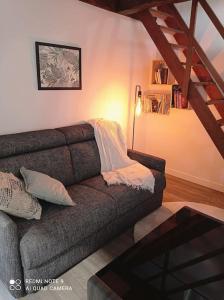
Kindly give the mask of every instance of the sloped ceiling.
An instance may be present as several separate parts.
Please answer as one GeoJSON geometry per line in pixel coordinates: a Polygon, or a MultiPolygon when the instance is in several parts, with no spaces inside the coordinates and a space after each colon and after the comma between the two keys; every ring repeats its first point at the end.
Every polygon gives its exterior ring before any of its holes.
{"type": "Polygon", "coordinates": [[[129,9],[135,7],[139,5],[147,4],[156,6],[157,2],[158,4],[175,3],[188,1],[190,0],[147,0],[149,1],[143,0],[80,0],[80,1],[109,10],[116,12],[129,9]]]}

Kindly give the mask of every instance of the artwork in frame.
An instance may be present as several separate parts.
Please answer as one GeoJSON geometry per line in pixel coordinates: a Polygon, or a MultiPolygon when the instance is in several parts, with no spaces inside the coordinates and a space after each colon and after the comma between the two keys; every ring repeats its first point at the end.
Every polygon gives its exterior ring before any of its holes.
{"type": "Polygon", "coordinates": [[[38,81],[38,90],[82,90],[81,73],[81,49],[76,47],[61,45],[39,42],[35,42],[36,50],[37,75],[38,81]]]}

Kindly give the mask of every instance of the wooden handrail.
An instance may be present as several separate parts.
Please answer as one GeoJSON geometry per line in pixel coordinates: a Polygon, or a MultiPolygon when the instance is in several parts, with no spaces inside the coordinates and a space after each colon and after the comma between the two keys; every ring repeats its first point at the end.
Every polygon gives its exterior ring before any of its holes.
{"type": "MultiPolygon", "coordinates": [[[[219,88],[223,95],[224,93],[224,82],[223,80],[214,67],[208,58],[199,44],[195,38],[193,38],[193,46],[197,53],[199,57],[207,69],[210,74],[212,78],[219,88]]],[[[189,33],[189,29],[185,22],[183,20],[176,8],[173,4],[170,4],[170,6],[175,13],[176,19],[176,20],[179,24],[181,29],[182,29],[186,32],[187,36],[189,33]]]]}
{"type": "Polygon", "coordinates": [[[186,75],[183,92],[186,102],[187,102],[189,83],[190,78],[191,74],[192,61],[193,53],[193,47],[195,47],[196,51],[203,62],[207,67],[208,65],[208,70],[221,89],[224,94],[224,83],[222,79],[216,71],[200,47],[196,47],[196,44],[194,38],[195,26],[196,22],[196,18],[198,3],[199,2],[207,14],[218,31],[222,36],[224,39],[224,28],[212,9],[211,8],[208,4],[206,0],[192,0],[191,16],[190,20],[189,37],[189,42],[187,51],[186,68],[186,75]]]}
{"type": "Polygon", "coordinates": [[[206,0],[199,0],[200,4],[205,11],[216,28],[224,40],[224,27],[220,21],[217,17],[212,9],[209,5],[206,0]]]}
{"type": "Polygon", "coordinates": [[[190,31],[188,48],[187,50],[186,69],[186,74],[185,81],[183,87],[183,92],[185,100],[185,102],[184,106],[187,107],[188,105],[188,95],[189,83],[191,75],[191,71],[193,54],[193,40],[195,31],[196,19],[198,4],[198,0],[192,0],[191,14],[190,21],[190,27],[189,31],[190,31]]]}
{"type": "Polygon", "coordinates": [[[216,70],[206,55],[203,50],[197,42],[198,41],[194,40],[193,45],[198,55],[203,63],[207,69],[212,78],[219,88],[222,93],[223,95],[224,93],[224,82],[221,77],[216,70]]]}

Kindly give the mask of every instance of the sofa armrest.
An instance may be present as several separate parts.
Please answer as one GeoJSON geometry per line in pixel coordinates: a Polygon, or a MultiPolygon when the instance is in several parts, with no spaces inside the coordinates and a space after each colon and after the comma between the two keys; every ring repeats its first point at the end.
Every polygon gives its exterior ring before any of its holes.
{"type": "Polygon", "coordinates": [[[16,223],[6,214],[0,210],[0,279],[8,289],[12,295],[16,298],[18,298],[24,295],[23,275],[22,270],[20,254],[19,249],[19,242],[16,223]],[[10,288],[10,284],[9,281],[13,279],[16,280],[21,280],[21,289],[15,290],[17,289],[10,288]]]}
{"type": "Polygon", "coordinates": [[[165,172],[165,168],[166,162],[165,160],[152,155],[146,154],[133,150],[128,149],[128,156],[132,159],[137,161],[143,165],[149,168],[151,168],[164,173],[165,172]]]}

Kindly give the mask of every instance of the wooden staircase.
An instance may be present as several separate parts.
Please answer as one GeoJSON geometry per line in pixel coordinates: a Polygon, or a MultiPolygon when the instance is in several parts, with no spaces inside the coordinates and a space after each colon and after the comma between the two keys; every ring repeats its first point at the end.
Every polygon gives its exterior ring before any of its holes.
{"type": "MultiPolygon", "coordinates": [[[[157,7],[144,8],[143,10],[135,10],[125,11],[125,15],[141,20],[145,27],[164,59],[176,80],[181,87],[185,97],[185,104],[187,108],[189,102],[209,135],[213,141],[222,157],[224,157],[224,83],[221,77],[211,63],[201,47],[194,37],[197,9],[199,2],[223,38],[224,38],[224,28],[210,7],[205,0],[192,0],[191,16],[189,29],[181,16],[173,4],[160,5],[157,7]],[[178,51],[182,52],[186,58],[185,62],[180,61],[178,51]],[[171,34],[175,40],[175,43],[170,43],[166,35],[171,34]],[[198,80],[193,82],[191,76],[193,70],[198,80]],[[220,116],[219,119],[215,118],[213,105],[220,116]],[[206,97],[203,97],[200,92],[199,87],[205,91],[206,97]],[[163,25],[159,24],[158,20],[163,20],[163,25]]],[[[189,130],[194,130],[194,128],[189,128],[189,130]]]]}
{"type": "MultiPolygon", "coordinates": [[[[224,40],[224,28],[212,9],[209,5],[206,0],[192,0],[192,4],[190,22],[190,26],[188,27],[175,7],[173,3],[190,2],[189,0],[109,0],[80,0],[90,4],[110,10],[114,12],[140,20],[144,25],[174,76],[181,87],[185,97],[185,105],[187,108],[189,102],[223,158],[224,158],[224,84],[223,80],[214,67],[199,44],[194,37],[198,4],[199,3],[214,25],[224,40]],[[170,43],[166,35],[172,35],[175,42],[170,43]],[[185,60],[181,61],[177,52],[184,54],[185,60]],[[197,81],[192,81],[192,70],[196,76],[197,81]],[[163,24],[159,24],[158,20],[162,20],[163,24]],[[205,91],[202,97],[201,90],[205,91]]],[[[189,128],[189,132],[195,129],[189,128]]]]}

